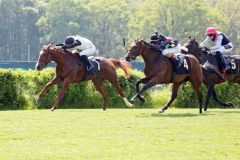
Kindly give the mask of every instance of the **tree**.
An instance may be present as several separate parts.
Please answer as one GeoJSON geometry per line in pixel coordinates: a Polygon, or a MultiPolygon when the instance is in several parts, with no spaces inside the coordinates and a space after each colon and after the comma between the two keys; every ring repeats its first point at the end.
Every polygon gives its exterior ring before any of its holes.
{"type": "Polygon", "coordinates": [[[35,25],[35,23],[39,17],[38,10],[36,7],[36,0],[3,0],[0,4],[0,37],[2,37],[0,40],[0,54],[1,52],[0,59],[3,60],[27,60],[28,45],[31,47],[31,53],[35,52],[39,49],[38,39],[39,35],[38,33],[38,29],[35,25]]]}
{"type": "Polygon", "coordinates": [[[88,7],[91,12],[90,21],[91,33],[91,37],[95,42],[97,46],[97,47],[100,51],[100,53],[109,56],[122,57],[124,52],[123,51],[122,42],[122,38],[126,37],[128,32],[127,24],[128,24],[129,7],[125,0],[120,0],[122,1],[116,0],[94,0],[94,1],[89,2],[88,7]]]}
{"type": "Polygon", "coordinates": [[[240,1],[232,0],[222,0],[222,1],[216,4],[216,9],[220,10],[220,11],[228,17],[228,22],[226,28],[227,29],[222,31],[226,31],[226,32],[229,36],[234,45],[235,52],[239,54],[240,54],[240,42],[239,44],[240,38],[240,5],[240,1]]]}
{"type": "Polygon", "coordinates": [[[187,38],[190,36],[196,37],[198,39],[203,39],[203,34],[207,26],[212,26],[210,25],[219,26],[225,26],[225,21],[223,20],[227,18],[215,9],[211,9],[208,4],[203,1],[199,0],[194,1],[188,0],[157,0],[153,2],[151,0],[147,0],[140,6],[136,13],[130,16],[129,27],[129,38],[133,40],[140,37],[149,38],[152,32],[158,31],[162,34],[175,37],[183,42],[187,38]]]}
{"type": "Polygon", "coordinates": [[[89,29],[88,22],[88,13],[85,7],[73,0],[64,0],[60,1],[56,0],[51,0],[45,4],[45,11],[38,21],[37,24],[39,27],[42,35],[40,38],[42,44],[53,42],[56,43],[62,43],[65,37],[69,35],[72,35],[79,34],[84,36],[88,34],[88,27],[89,29]]]}

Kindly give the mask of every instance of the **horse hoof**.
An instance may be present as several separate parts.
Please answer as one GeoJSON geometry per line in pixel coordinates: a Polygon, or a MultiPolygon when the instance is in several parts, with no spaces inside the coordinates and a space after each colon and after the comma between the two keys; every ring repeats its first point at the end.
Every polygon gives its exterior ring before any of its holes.
{"type": "Polygon", "coordinates": [[[135,105],[131,104],[127,107],[129,108],[133,108],[134,106],[135,105]]]}
{"type": "Polygon", "coordinates": [[[161,109],[160,108],[159,113],[164,113],[164,111],[165,110],[161,109]]]}
{"type": "Polygon", "coordinates": [[[51,109],[52,113],[55,109],[53,106],[51,109]]]}

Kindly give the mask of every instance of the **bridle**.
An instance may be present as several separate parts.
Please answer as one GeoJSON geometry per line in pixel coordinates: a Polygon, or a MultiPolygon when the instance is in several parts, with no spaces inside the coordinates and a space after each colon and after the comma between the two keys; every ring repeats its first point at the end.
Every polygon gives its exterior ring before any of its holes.
{"type": "MultiPolygon", "coordinates": [[[[131,56],[133,58],[131,59],[136,59],[137,56],[141,55],[142,52],[143,54],[144,49],[142,45],[143,44],[145,44],[141,41],[137,41],[136,44],[139,43],[141,43],[140,46],[139,46],[137,51],[134,51],[134,53],[141,53],[139,55],[135,55],[135,54],[131,56]]],[[[131,52],[133,53],[133,51],[128,51],[131,52]]]]}

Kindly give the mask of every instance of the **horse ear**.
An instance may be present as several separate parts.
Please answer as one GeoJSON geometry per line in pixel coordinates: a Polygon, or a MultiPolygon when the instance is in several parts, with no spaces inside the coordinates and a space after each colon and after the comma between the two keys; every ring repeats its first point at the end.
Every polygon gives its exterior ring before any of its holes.
{"type": "Polygon", "coordinates": [[[191,36],[189,36],[189,39],[191,39],[191,36]]]}

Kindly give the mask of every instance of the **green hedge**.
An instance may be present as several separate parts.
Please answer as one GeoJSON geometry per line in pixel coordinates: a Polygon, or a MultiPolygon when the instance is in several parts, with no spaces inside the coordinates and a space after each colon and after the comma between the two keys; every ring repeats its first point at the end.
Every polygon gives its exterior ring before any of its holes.
{"type": "MultiPolygon", "coordinates": [[[[226,82],[222,84],[215,85],[215,89],[219,99],[220,100],[224,102],[233,102],[235,108],[240,106],[240,86],[239,84],[235,84],[226,82]]],[[[198,103],[197,98],[193,89],[192,88],[190,83],[188,82],[186,85],[179,90],[178,98],[176,100],[174,104],[177,107],[185,107],[187,108],[198,107],[198,103]]],[[[212,108],[223,108],[223,106],[220,106],[218,103],[214,102],[213,98],[211,96],[211,102],[210,100],[209,107],[212,108]]],[[[201,88],[204,98],[204,105],[207,91],[207,89],[205,85],[204,84],[201,88]]]]}
{"type": "MultiPolygon", "coordinates": [[[[53,78],[55,74],[55,70],[51,68],[42,71],[28,70],[30,71],[18,70],[0,70],[0,110],[13,109],[20,109],[51,108],[54,103],[61,85],[52,87],[46,94],[38,107],[35,103],[35,98],[46,83],[53,78]]],[[[78,83],[70,85],[69,90],[65,94],[60,104],[59,108],[101,108],[103,100],[100,94],[96,90],[92,82],[88,81],[89,82],[78,83]]],[[[166,85],[159,89],[156,87],[143,94],[147,100],[144,104],[140,102],[134,102],[136,108],[159,108],[165,105],[171,96],[171,85],[166,85]]],[[[238,107],[240,103],[240,85],[236,84],[224,83],[216,86],[216,90],[221,100],[226,101],[232,101],[238,107]]],[[[184,91],[181,86],[177,99],[172,105],[174,107],[198,107],[197,99],[194,92],[189,83],[186,83],[184,91]]],[[[120,84],[124,90],[125,95],[130,99],[135,93],[135,84],[136,80],[144,76],[142,72],[132,70],[131,75],[129,79],[125,79],[124,72],[119,69],[118,72],[120,84]]],[[[109,94],[110,101],[108,107],[119,108],[125,108],[125,105],[122,99],[111,85],[106,80],[105,86],[109,94]]],[[[222,107],[211,101],[210,103],[210,107],[222,107]]],[[[202,93],[206,96],[206,87],[202,87],[202,93]]]]}
{"type": "MultiPolygon", "coordinates": [[[[35,103],[35,99],[36,97],[47,82],[53,78],[55,74],[55,70],[53,68],[49,68],[42,71],[28,70],[30,71],[18,70],[0,70],[0,109],[23,109],[46,108],[50,108],[54,103],[59,90],[61,88],[61,84],[57,86],[53,86],[46,94],[38,107],[35,103]]],[[[69,90],[65,94],[60,104],[60,108],[101,108],[103,101],[102,97],[98,91],[97,92],[92,82],[88,81],[89,82],[77,83],[70,85],[69,90]]],[[[131,75],[129,79],[126,79],[123,71],[119,69],[118,72],[120,85],[123,87],[125,95],[130,99],[134,95],[135,91],[135,81],[144,75],[141,72],[137,71],[131,71],[131,75]]],[[[124,102],[113,87],[106,80],[105,86],[109,94],[110,101],[109,102],[109,107],[120,108],[125,106],[124,102]]],[[[151,100],[150,92],[146,92],[144,96],[151,100]]],[[[142,107],[147,104],[144,104],[138,102],[136,106],[142,107]]],[[[146,105],[150,104],[151,101],[146,105]]]]}

